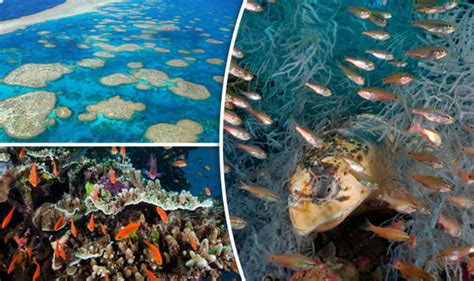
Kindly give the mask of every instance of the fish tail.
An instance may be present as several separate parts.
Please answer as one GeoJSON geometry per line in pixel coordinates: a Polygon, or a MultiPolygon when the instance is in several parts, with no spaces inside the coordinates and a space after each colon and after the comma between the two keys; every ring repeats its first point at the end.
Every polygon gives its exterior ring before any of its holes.
{"type": "Polygon", "coordinates": [[[374,225],[370,222],[368,218],[366,218],[365,221],[365,223],[363,227],[362,227],[364,230],[371,231],[374,229],[374,225]]]}
{"type": "Polygon", "coordinates": [[[418,132],[419,129],[421,129],[420,123],[415,119],[412,122],[412,126],[410,127],[408,131],[411,133],[415,133],[418,132]]]}

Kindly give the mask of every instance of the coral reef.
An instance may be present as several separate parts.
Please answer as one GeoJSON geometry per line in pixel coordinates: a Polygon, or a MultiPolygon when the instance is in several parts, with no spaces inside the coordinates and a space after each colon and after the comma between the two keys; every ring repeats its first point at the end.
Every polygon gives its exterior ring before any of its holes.
{"type": "Polygon", "coordinates": [[[19,67],[7,74],[7,76],[3,78],[3,83],[10,85],[14,85],[27,87],[34,88],[42,88],[47,86],[47,82],[54,81],[60,79],[64,75],[72,72],[73,71],[72,67],[69,67],[64,64],[60,63],[54,63],[52,64],[25,64],[19,67]]]}
{"type": "Polygon", "coordinates": [[[12,137],[22,139],[28,139],[43,133],[47,126],[47,118],[56,105],[56,96],[54,93],[43,91],[35,91],[0,101],[0,124],[4,127],[7,134],[12,137]]]}
{"type": "Polygon", "coordinates": [[[194,121],[185,119],[179,121],[175,124],[169,124],[165,123],[159,124],[154,125],[148,128],[145,134],[145,137],[152,142],[161,143],[165,143],[188,142],[196,142],[198,139],[198,135],[203,132],[203,127],[198,123],[194,121]]]}
{"type": "MultiPolygon", "coordinates": [[[[136,169],[128,154],[135,155],[142,149],[126,153],[124,147],[119,155],[102,148],[91,149],[57,148],[30,148],[19,151],[13,148],[2,148],[0,162],[7,166],[0,180],[1,210],[14,205],[14,214],[10,222],[2,224],[2,240],[5,244],[0,252],[5,268],[13,266],[2,278],[14,273],[16,278],[25,279],[33,274],[30,266],[35,260],[40,264],[42,278],[89,280],[108,278],[112,280],[145,280],[150,273],[163,280],[198,280],[209,277],[218,278],[223,272],[238,271],[226,227],[222,203],[214,199],[194,196],[188,191],[167,191],[158,179],[151,180],[136,169]],[[138,223],[135,229],[122,237],[118,235],[134,223],[138,223]]],[[[183,149],[160,150],[164,152],[154,151],[169,156],[169,166],[176,158],[184,160],[183,149]]],[[[185,180],[174,175],[170,181],[176,184],[175,180],[185,180]]]]}
{"type": "Polygon", "coordinates": [[[104,77],[100,79],[100,83],[106,86],[118,86],[128,84],[132,84],[138,81],[132,76],[127,75],[122,73],[115,73],[117,74],[112,74],[104,77]]]}
{"type": "Polygon", "coordinates": [[[77,65],[83,67],[96,69],[99,68],[104,67],[105,63],[106,63],[104,60],[96,58],[97,59],[85,58],[87,59],[83,59],[77,63],[77,65]]]}
{"type": "Polygon", "coordinates": [[[179,59],[172,59],[174,60],[170,60],[166,62],[167,65],[175,67],[185,67],[189,66],[189,62],[188,64],[186,61],[179,59]]]}
{"type": "Polygon", "coordinates": [[[119,96],[115,96],[107,100],[102,101],[96,104],[86,106],[87,113],[83,113],[78,116],[79,121],[92,121],[97,118],[97,114],[101,114],[106,117],[112,119],[123,119],[128,120],[132,118],[135,112],[139,111],[143,111],[145,109],[145,105],[141,103],[136,103],[129,101],[124,100],[119,96]]]}

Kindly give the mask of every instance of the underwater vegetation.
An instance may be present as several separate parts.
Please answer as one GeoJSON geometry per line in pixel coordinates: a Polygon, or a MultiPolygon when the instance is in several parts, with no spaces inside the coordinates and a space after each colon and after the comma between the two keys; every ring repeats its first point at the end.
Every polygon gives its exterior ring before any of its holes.
{"type": "Polygon", "coordinates": [[[0,194],[1,238],[3,245],[0,251],[1,262],[0,279],[5,280],[45,280],[49,278],[60,280],[215,280],[223,278],[239,277],[227,230],[218,183],[214,186],[208,183],[217,181],[219,177],[214,175],[215,165],[205,163],[216,162],[201,157],[212,157],[213,153],[208,149],[164,148],[111,148],[2,148],[0,152],[1,162],[0,194]],[[189,171],[197,172],[196,177],[191,177],[189,171]]]}
{"type": "Polygon", "coordinates": [[[210,142],[218,140],[219,114],[223,77],[225,69],[224,59],[227,55],[234,25],[241,3],[237,0],[222,2],[214,0],[206,1],[128,0],[70,0],[52,7],[52,1],[25,1],[9,0],[0,11],[0,17],[14,7],[16,18],[0,21],[0,53],[3,58],[0,62],[0,141],[9,142],[21,140],[32,142],[151,142],[171,143],[182,142],[210,142]]]}
{"type": "Polygon", "coordinates": [[[226,187],[234,237],[244,274],[250,280],[360,280],[470,280],[474,275],[473,178],[473,51],[474,5],[467,1],[435,0],[411,1],[361,1],[248,1],[234,49],[227,89],[224,122],[224,155],[226,187]]]}

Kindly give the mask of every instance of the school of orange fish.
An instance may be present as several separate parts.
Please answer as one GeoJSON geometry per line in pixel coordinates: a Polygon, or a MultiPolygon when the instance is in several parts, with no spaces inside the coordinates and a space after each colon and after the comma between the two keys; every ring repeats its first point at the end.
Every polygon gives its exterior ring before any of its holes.
{"type": "MultiPolygon", "coordinates": [[[[251,103],[262,100],[262,96],[255,92],[237,92],[228,87],[226,95],[223,130],[230,136],[244,142],[251,140],[252,136],[243,126],[242,118],[237,112],[246,111],[262,125],[267,126],[272,125],[272,118],[263,112],[254,109],[251,103]]],[[[375,63],[363,57],[345,57],[344,62],[337,62],[338,67],[350,81],[362,87],[357,93],[361,98],[374,102],[396,102],[399,98],[388,89],[365,86],[365,78],[358,71],[375,71],[375,63]]],[[[440,147],[443,142],[442,136],[435,128],[424,128],[414,116],[418,116],[438,125],[450,125],[456,121],[452,116],[435,108],[411,108],[409,113],[413,115],[413,122],[408,132],[419,136],[435,149],[440,147]]],[[[388,21],[393,17],[389,12],[361,7],[349,7],[347,12],[359,19],[371,21],[378,29],[362,31],[362,35],[381,41],[390,40],[393,36],[386,29],[388,21]]],[[[383,227],[375,226],[367,221],[367,230],[392,242],[407,242],[410,248],[416,245],[416,237],[404,231],[404,221],[397,221],[390,226],[383,227]]],[[[268,261],[295,270],[315,267],[314,259],[295,253],[289,253],[280,255],[268,255],[268,261]]],[[[474,244],[464,247],[453,247],[447,248],[436,254],[440,265],[464,263],[469,256],[474,253],[474,244]]],[[[418,209],[430,215],[432,210],[426,210],[419,200],[384,195],[381,199],[399,213],[412,214],[418,209]]],[[[452,23],[437,19],[421,19],[413,21],[412,25],[434,35],[443,36],[455,32],[456,28],[452,23]]],[[[448,50],[440,46],[427,45],[422,47],[404,51],[404,56],[427,61],[438,61],[448,55],[448,50]]],[[[421,186],[433,192],[447,193],[452,190],[451,184],[441,177],[430,175],[422,175],[414,173],[410,177],[421,186]]],[[[392,265],[406,280],[434,280],[427,272],[411,263],[395,260],[392,265]]],[[[244,52],[234,47],[232,53],[233,59],[230,65],[229,76],[243,84],[251,81],[255,76],[239,65],[236,60],[244,57],[244,52]]],[[[457,0],[450,0],[441,5],[434,0],[417,1],[416,12],[420,14],[437,14],[457,7],[457,0]]],[[[409,63],[397,58],[388,50],[369,48],[364,52],[397,68],[405,68],[409,63]]],[[[268,188],[251,185],[241,181],[241,189],[260,199],[270,202],[278,201],[278,194],[268,188]]],[[[431,152],[421,151],[412,151],[407,154],[421,163],[426,164],[435,169],[445,168],[446,164],[431,152]]],[[[454,217],[446,217],[439,211],[437,223],[442,226],[447,234],[453,237],[459,237],[463,231],[461,225],[454,217]]],[[[396,72],[382,79],[384,84],[399,87],[410,84],[416,77],[410,73],[396,72]]],[[[305,128],[295,123],[294,129],[311,146],[317,148],[323,145],[322,140],[305,128]]],[[[257,159],[266,159],[269,155],[257,146],[239,143],[235,147],[257,159]]],[[[315,81],[306,81],[305,85],[317,95],[328,97],[332,95],[332,90],[327,86],[315,81]]],[[[469,209],[474,207],[474,202],[471,198],[449,195],[447,201],[458,207],[469,209]]],[[[468,185],[474,182],[474,172],[459,170],[457,176],[468,185]]],[[[248,223],[243,218],[231,216],[232,229],[244,229],[248,223]]],[[[245,7],[247,11],[260,12],[264,10],[263,6],[253,1],[248,1],[245,7]]],[[[470,257],[466,264],[470,274],[474,275],[474,257],[470,257]]],[[[463,153],[474,157],[474,146],[461,148],[463,153]]],[[[351,159],[350,166],[356,173],[360,165],[351,159]]],[[[230,167],[226,164],[224,168],[226,173],[230,172],[230,167]]]]}

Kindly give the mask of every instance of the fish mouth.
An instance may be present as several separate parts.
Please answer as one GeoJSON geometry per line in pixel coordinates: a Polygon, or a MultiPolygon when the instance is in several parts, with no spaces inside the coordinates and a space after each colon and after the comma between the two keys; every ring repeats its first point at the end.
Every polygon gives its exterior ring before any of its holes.
{"type": "Polygon", "coordinates": [[[288,200],[289,214],[294,230],[297,234],[305,236],[313,232],[322,232],[330,230],[340,224],[372,194],[373,188],[365,183],[361,183],[351,171],[350,166],[342,158],[347,157],[358,160],[365,169],[366,173],[370,176],[371,171],[370,167],[375,151],[368,145],[351,138],[337,136],[327,142],[329,146],[323,151],[314,149],[310,151],[303,157],[303,161],[297,165],[289,183],[290,194],[288,200]]]}

